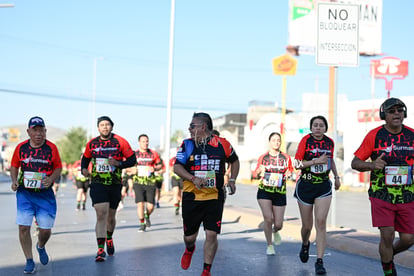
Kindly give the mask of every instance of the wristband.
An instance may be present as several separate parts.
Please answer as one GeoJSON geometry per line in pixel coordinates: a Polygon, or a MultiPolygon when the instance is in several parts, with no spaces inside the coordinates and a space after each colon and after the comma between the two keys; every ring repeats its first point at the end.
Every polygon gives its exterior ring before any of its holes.
{"type": "Polygon", "coordinates": [[[191,181],[192,182],[194,183],[194,181],[196,177],[197,176],[192,176],[191,181]]]}
{"type": "Polygon", "coordinates": [[[337,179],[340,179],[340,176],[336,176],[333,178],[337,179]]]}
{"type": "Polygon", "coordinates": [[[237,180],[233,178],[231,178],[227,181],[230,182],[235,182],[237,180]]]}

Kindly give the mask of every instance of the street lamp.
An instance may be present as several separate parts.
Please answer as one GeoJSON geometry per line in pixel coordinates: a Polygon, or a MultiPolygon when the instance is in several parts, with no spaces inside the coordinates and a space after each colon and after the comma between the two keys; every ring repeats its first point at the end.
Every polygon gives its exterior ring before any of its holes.
{"type": "Polygon", "coordinates": [[[95,112],[96,106],[96,78],[97,64],[97,60],[103,60],[103,57],[96,57],[94,58],[93,67],[93,82],[92,101],[92,120],[90,136],[91,138],[95,135],[93,135],[93,130],[95,125],[96,117],[96,110],[95,112]]]}

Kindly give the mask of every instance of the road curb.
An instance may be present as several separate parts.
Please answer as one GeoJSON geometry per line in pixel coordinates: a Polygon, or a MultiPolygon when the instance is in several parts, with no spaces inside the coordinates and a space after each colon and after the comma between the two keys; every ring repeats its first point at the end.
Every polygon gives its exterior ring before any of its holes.
{"type": "MultiPolygon", "coordinates": [[[[379,234],[375,234],[354,229],[340,228],[329,228],[327,234],[327,247],[337,250],[370,258],[375,259],[379,261],[378,244],[379,238],[379,234]]],[[[235,220],[250,227],[262,229],[263,218],[259,210],[255,210],[247,208],[242,208],[229,206],[225,206],[223,216],[227,220],[233,221],[235,220]]],[[[300,231],[301,229],[301,224],[299,218],[285,218],[282,230],[280,232],[283,237],[301,241],[300,231]]],[[[397,264],[406,267],[414,269],[414,251],[406,251],[395,256],[394,261],[397,264]]],[[[315,229],[313,229],[310,239],[313,243],[315,239],[315,229]]]]}

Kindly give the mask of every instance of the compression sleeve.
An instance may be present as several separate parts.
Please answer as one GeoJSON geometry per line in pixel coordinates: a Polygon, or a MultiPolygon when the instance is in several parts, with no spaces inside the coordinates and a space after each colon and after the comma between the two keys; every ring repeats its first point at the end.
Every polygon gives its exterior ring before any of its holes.
{"type": "Polygon", "coordinates": [[[121,162],[121,166],[118,168],[125,169],[123,168],[128,168],[134,166],[137,162],[136,156],[137,155],[133,154],[124,161],[121,162]]]}
{"type": "Polygon", "coordinates": [[[82,154],[81,165],[81,172],[84,169],[88,169],[89,164],[91,160],[91,158],[87,158],[83,155],[82,154]]]}

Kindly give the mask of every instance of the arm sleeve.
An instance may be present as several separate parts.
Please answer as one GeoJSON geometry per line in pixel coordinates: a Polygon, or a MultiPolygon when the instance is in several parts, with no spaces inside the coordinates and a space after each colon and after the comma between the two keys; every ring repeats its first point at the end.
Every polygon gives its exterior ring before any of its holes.
{"type": "Polygon", "coordinates": [[[81,164],[81,170],[86,169],[88,169],[88,166],[90,162],[91,158],[88,158],[84,156],[86,155],[82,155],[81,164]]]}
{"type": "Polygon", "coordinates": [[[121,162],[121,166],[120,167],[121,169],[128,168],[133,166],[137,163],[136,156],[135,154],[131,155],[130,157],[126,158],[126,160],[121,162]]]}

